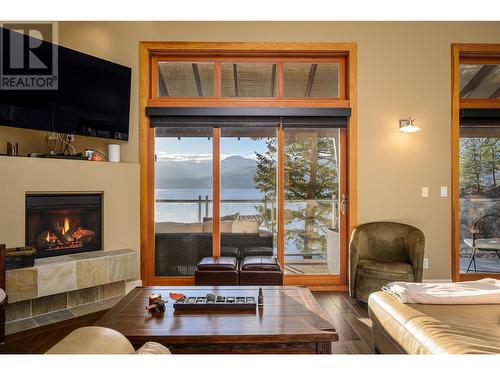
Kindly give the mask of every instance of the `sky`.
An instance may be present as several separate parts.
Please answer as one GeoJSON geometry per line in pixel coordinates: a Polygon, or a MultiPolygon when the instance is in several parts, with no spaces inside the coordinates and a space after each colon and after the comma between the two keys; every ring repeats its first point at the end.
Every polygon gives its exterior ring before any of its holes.
{"type": "MultiPolygon", "coordinates": [[[[211,160],[213,142],[212,139],[193,137],[186,137],[179,139],[171,137],[156,138],[156,148],[155,152],[160,160],[171,160],[182,161],[189,160],[196,161],[211,160]]],[[[255,159],[255,152],[262,153],[266,151],[266,147],[265,140],[260,140],[256,141],[249,138],[240,138],[240,141],[237,138],[221,137],[221,160],[230,156],[237,155],[242,157],[255,159]]]]}

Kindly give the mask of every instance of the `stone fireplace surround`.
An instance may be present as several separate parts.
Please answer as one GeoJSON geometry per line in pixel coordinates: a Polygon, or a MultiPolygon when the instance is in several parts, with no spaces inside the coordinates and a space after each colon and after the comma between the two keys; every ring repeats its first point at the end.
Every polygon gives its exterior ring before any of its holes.
{"type": "Polygon", "coordinates": [[[25,195],[35,192],[58,193],[101,192],[103,196],[103,236],[102,251],[89,252],[36,259],[34,267],[7,271],[7,293],[9,297],[7,332],[11,333],[107,308],[132,288],[140,284],[139,261],[140,226],[139,221],[139,163],[115,163],[0,156],[0,169],[2,173],[2,185],[0,189],[0,206],[2,210],[0,217],[0,241],[10,247],[25,246],[25,195]],[[71,171],[71,178],[65,173],[53,173],[60,170],[71,171]]]}

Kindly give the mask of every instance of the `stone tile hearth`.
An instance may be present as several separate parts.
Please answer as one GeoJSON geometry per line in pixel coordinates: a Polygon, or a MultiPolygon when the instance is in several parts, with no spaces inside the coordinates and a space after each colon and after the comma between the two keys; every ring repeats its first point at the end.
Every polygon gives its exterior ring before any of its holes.
{"type": "Polygon", "coordinates": [[[119,296],[96,302],[87,304],[48,313],[34,317],[26,318],[8,322],[6,324],[6,334],[8,335],[34,328],[70,319],[95,312],[109,309],[115,305],[123,296],[119,296]]]}
{"type": "Polygon", "coordinates": [[[117,281],[138,279],[138,268],[137,253],[132,250],[126,250],[101,251],[47,258],[37,259],[33,267],[7,271],[6,276],[6,288],[10,303],[73,291],[111,283],[117,281]]]}
{"type": "Polygon", "coordinates": [[[111,307],[131,289],[141,283],[138,279],[138,270],[137,253],[131,250],[102,251],[37,259],[34,267],[7,271],[7,293],[9,300],[6,313],[7,327],[7,332],[12,333],[36,327],[106,309],[111,307]]]}

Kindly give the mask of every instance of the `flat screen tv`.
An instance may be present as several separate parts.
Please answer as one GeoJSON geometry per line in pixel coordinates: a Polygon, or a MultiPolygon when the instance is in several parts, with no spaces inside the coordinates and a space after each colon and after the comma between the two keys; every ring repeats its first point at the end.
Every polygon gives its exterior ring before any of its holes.
{"type": "MultiPolygon", "coordinates": [[[[15,37],[24,38],[24,43],[41,43],[37,48],[37,54],[42,57],[52,53],[53,47],[57,47],[57,89],[6,89],[3,85],[0,89],[0,126],[6,126],[121,140],[128,140],[129,124],[131,71],[129,67],[124,66],[67,48],[38,40],[33,40],[29,36],[16,33],[15,37]]],[[[2,74],[1,79],[5,78],[5,68],[9,62],[12,51],[9,44],[13,31],[0,27],[2,37],[1,44],[2,74]]]]}

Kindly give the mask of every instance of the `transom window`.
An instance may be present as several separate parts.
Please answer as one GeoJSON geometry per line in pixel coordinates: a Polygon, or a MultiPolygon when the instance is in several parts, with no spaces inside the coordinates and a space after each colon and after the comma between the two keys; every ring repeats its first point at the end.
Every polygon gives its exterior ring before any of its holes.
{"type": "Polygon", "coordinates": [[[460,64],[459,68],[460,84],[460,99],[500,99],[500,64],[484,64],[472,63],[470,64],[460,64]]]}
{"type": "Polygon", "coordinates": [[[179,58],[171,59],[159,56],[153,60],[156,67],[156,84],[152,93],[152,99],[183,98],[224,98],[233,99],[237,98],[300,99],[345,99],[345,58],[313,59],[275,59],[268,61],[256,61],[249,59],[235,61],[215,59],[205,59],[197,61],[180,61],[179,58]]]}

